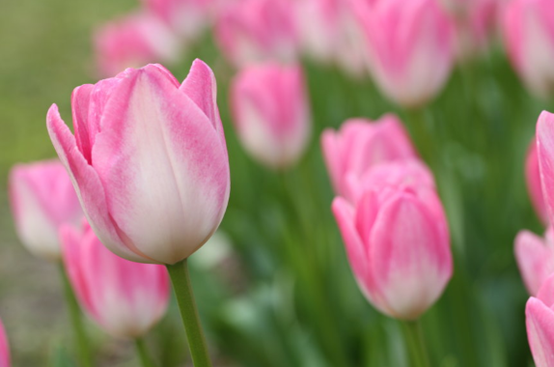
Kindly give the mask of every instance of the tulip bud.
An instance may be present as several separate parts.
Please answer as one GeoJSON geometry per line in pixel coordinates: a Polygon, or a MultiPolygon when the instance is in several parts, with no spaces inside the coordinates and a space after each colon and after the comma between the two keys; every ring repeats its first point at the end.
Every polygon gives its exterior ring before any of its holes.
{"type": "Polygon", "coordinates": [[[251,64],[273,60],[289,64],[297,59],[298,37],[293,13],[290,9],[293,3],[289,0],[245,0],[227,8],[220,14],[215,31],[217,41],[222,51],[231,62],[239,68],[251,64]]]}
{"type": "Polygon", "coordinates": [[[366,191],[360,200],[354,205],[339,197],[334,200],[332,208],[344,241],[349,261],[354,275],[363,294],[380,311],[395,318],[411,320],[416,319],[430,307],[441,295],[452,274],[452,258],[450,250],[448,228],[442,206],[434,190],[424,186],[396,190],[366,191]]]}
{"type": "Polygon", "coordinates": [[[114,78],[103,80],[94,85],[83,85],[74,90],[72,98],[74,137],[61,118],[56,105],[51,106],[47,117],[48,131],[58,154],[72,177],[87,219],[104,245],[120,256],[132,261],[149,263],[174,264],[188,257],[206,242],[219,226],[227,206],[230,188],[229,166],[225,139],[216,101],[216,89],[215,78],[210,68],[198,59],[182,85],[161,65],[149,65],[140,69],[128,69],[114,78]]]}
{"type": "Polygon", "coordinates": [[[164,21],[164,23],[176,33],[188,39],[194,39],[209,25],[211,13],[211,8],[215,0],[143,0],[147,9],[164,21]]]}
{"type": "Polygon", "coordinates": [[[1,320],[0,321],[0,367],[9,367],[11,366],[9,345],[5,330],[1,320]]]}
{"type": "Polygon", "coordinates": [[[382,163],[387,162],[416,158],[417,154],[406,131],[397,116],[389,114],[372,123],[369,119],[358,118],[345,121],[338,132],[331,129],[325,130],[321,137],[321,143],[324,159],[336,194],[353,202],[352,194],[346,177],[351,176],[351,180],[360,181],[363,175],[372,168],[382,163]]]}
{"type": "Polygon", "coordinates": [[[540,176],[544,203],[549,220],[550,223],[554,223],[554,115],[543,110],[538,120],[536,128],[536,139],[540,176]]]}
{"type": "Polygon", "coordinates": [[[514,0],[506,3],[502,18],[502,25],[505,43],[512,64],[529,89],[534,93],[540,96],[546,97],[554,92],[554,55],[554,34],[551,29],[554,22],[554,3],[550,0],[514,0]]]}
{"type": "Polygon", "coordinates": [[[282,66],[272,63],[249,67],[241,71],[232,82],[231,89],[231,103],[235,126],[239,137],[246,150],[257,160],[273,168],[284,168],[293,164],[297,161],[305,149],[310,137],[311,129],[310,115],[303,73],[299,66],[282,66]]]}
{"type": "Polygon", "coordinates": [[[528,340],[536,367],[554,367],[554,328],[551,326],[554,325],[554,275],[552,275],[543,284],[536,298],[532,296],[528,301],[526,307],[526,321],[528,340]]]}
{"type": "Polygon", "coordinates": [[[19,164],[13,167],[10,174],[9,183],[10,200],[14,221],[19,238],[29,251],[40,257],[55,261],[61,259],[61,251],[58,233],[60,226],[65,223],[78,226],[83,215],[78,199],[69,177],[63,165],[56,160],[25,164],[19,164]]]}
{"type": "Polygon", "coordinates": [[[60,231],[60,236],[63,246],[64,261],[70,281],[81,305],[94,320],[112,335],[118,337],[135,338],[143,336],[149,329],[159,321],[166,311],[169,298],[169,279],[165,266],[153,264],[141,264],[132,262],[119,257],[103,246],[86,222],[83,231],[79,232],[73,228],[64,226],[60,231]]]}
{"type": "Polygon", "coordinates": [[[549,228],[544,239],[539,237],[528,231],[520,231],[516,237],[515,242],[515,255],[519,269],[526,287],[530,295],[535,296],[543,283],[554,271],[554,234],[552,228],[549,228]]]}
{"type": "Polygon", "coordinates": [[[531,201],[539,218],[545,223],[548,224],[548,215],[543,196],[540,176],[539,163],[536,142],[536,138],[533,138],[528,149],[525,165],[525,172],[527,187],[531,201]]]}
{"type": "Polygon", "coordinates": [[[452,21],[441,7],[433,0],[389,0],[387,1],[378,1],[362,22],[368,43],[369,68],[378,86],[385,95],[397,103],[407,107],[415,107],[425,104],[437,94],[445,83],[450,73],[454,59],[454,26],[452,21]]]}
{"type": "Polygon", "coordinates": [[[138,67],[149,62],[174,62],[179,53],[179,46],[178,41],[164,23],[156,17],[148,13],[133,13],[104,25],[95,32],[94,41],[98,68],[102,76],[113,76],[128,67],[138,67]]]}

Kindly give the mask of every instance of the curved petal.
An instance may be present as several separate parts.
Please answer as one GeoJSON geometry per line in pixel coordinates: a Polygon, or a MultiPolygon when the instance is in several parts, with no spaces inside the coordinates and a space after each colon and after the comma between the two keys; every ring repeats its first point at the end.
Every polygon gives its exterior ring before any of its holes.
{"type": "Polygon", "coordinates": [[[520,231],[516,237],[515,242],[515,255],[520,272],[526,287],[528,291],[532,296],[536,295],[545,279],[554,271],[554,249],[550,248],[546,245],[545,240],[528,231],[520,231]]]}
{"type": "Polygon", "coordinates": [[[87,162],[77,147],[75,139],[67,126],[61,118],[59,114],[57,106],[54,104],[49,110],[47,116],[47,125],[49,134],[55,149],[60,159],[66,168],[70,176],[82,207],[91,226],[105,245],[109,246],[112,251],[121,256],[133,261],[142,262],[148,261],[125,247],[109,215],[104,189],[96,172],[87,162]]]}
{"type": "Polygon", "coordinates": [[[98,134],[93,151],[93,166],[107,190],[107,200],[109,212],[121,231],[119,235],[128,237],[125,244],[156,262],[171,264],[184,259],[198,249],[213,233],[221,221],[228,201],[230,186],[229,168],[226,150],[208,118],[192,100],[178,89],[159,67],[149,65],[142,69],[133,71],[122,82],[107,104],[102,121],[102,132],[98,134]]]}
{"type": "Polygon", "coordinates": [[[538,120],[536,129],[537,147],[539,159],[539,166],[542,185],[542,189],[551,224],[554,222],[554,115],[543,110],[538,120]]]}
{"type": "Polygon", "coordinates": [[[554,367],[554,311],[537,298],[531,297],[527,303],[526,308],[526,323],[528,339],[536,367],[554,367]]]}

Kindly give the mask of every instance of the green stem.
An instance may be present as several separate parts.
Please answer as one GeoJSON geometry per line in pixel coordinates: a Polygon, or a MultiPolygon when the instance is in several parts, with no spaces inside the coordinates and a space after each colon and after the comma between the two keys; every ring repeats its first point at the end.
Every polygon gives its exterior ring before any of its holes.
{"type": "Polygon", "coordinates": [[[64,266],[62,262],[59,262],[59,269],[62,281],[68,310],[70,318],[77,344],[80,362],[81,367],[91,367],[93,363],[89,347],[89,343],[83,323],[81,311],[70,283],[64,266]]]}
{"type": "Polygon", "coordinates": [[[143,367],[152,367],[154,366],[148,352],[143,338],[138,338],[136,339],[135,340],[135,344],[139,358],[143,367]]]}
{"type": "Polygon", "coordinates": [[[193,362],[195,367],[211,367],[212,365],[209,357],[207,345],[202,329],[194,297],[188,269],[187,261],[186,259],[175,264],[166,266],[168,270],[179,307],[186,333],[193,362]]]}
{"type": "Polygon", "coordinates": [[[419,321],[406,321],[402,322],[406,343],[409,350],[411,363],[413,367],[429,367],[431,366],[427,350],[425,344],[423,335],[419,321]]]}
{"type": "Polygon", "coordinates": [[[408,119],[411,134],[414,141],[417,146],[422,158],[431,166],[434,165],[437,155],[436,147],[432,136],[431,135],[431,126],[428,126],[430,121],[426,117],[425,110],[421,109],[407,111],[409,115],[409,121],[408,119]]]}

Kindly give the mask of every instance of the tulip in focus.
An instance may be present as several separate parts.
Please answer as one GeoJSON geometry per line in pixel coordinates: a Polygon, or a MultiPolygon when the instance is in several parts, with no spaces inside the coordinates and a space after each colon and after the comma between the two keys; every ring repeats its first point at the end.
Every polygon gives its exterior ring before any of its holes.
{"type": "Polygon", "coordinates": [[[239,137],[246,150],[256,159],[266,165],[273,168],[285,168],[295,163],[304,151],[310,137],[311,129],[310,114],[303,73],[299,66],[283,66],[271,63],[245,68],[233,80],[231,88],[231,103],[235,126],[239,137]]]}
{"type": "Polygon", "coordinates": [[[292,0],[244,0],[229,7],[219,15],[216,26],[216,38],[223,53],[236,67],[243,67],[248,65],[272,60],[287,63],[295,62],[297,58],[299,40],[293,11],[291,11],[293,4],[292,0]]]}
{"type": "Polygon", "coordinates": [[[349,200],[353,200],[347,180],[360,181],[365,173],[377,165],[386,162],[416,158],[417,154],[408,134],[398,117],[390,113],[373,122],[367,119],[357,118],[345,121],[338,132],[331,129],[326,129],[321,136],[321,143],[324,159],[336,194],[349,200]]]}
{"type": "Polygon", "coordinates": [[[554,48],[554,34],[553,30],[554,18],[554,3],[550,0],[514,0],[506,3],[502,18],[502,25],[504,38],[510,59],[515,68],[529,89],[537,95],[545,97],[554,92],[554,48]]]}
{"type": "Polygon", "coordinates": [[[537,149],[535,137],[533,138],[528,149],[525,165],[525,172],[527,187],[531,200],[536,212],[543,222],[544,223],[548,223],[548,216],[545,204],[542,190],[537,149]]]}
{"type": "Polygon", "coordinates": [[[536,298],[532,296],[528,301],[526,307],[526,321],[528,341],[536,367],[554,367],[554,275],[552,275],[543,284],[536,298]]]}
{"type": "Polygon", "coordinates": [[[71,176],[86,216],[102,243],[119,256],[132,261],[148,263],[174,264],[187,258],[206,242],[219,226],[227,206],[230,188],[229,166],[225,139],[216,101],[216,81],[211,69],[200,60],[196,60],[182,85],[162,65],[149,65],[139,69],[129,69],[113,78],[103,80],[94,85],[82,85],[74,90],[72,97],[74,136],[61,118],[56,105],[51,106],[47,116],[48,131],[58,154],[71,176]]]}
{"type": "Polygon", "coordinates": [[[404,107],[418,107],[428,102],[440,91],[447,80],[454,62],[455,50],[454,25],[452,21],[436,0],[389,0],[379,1],[367,12],[361,12],[360,20],[363,25],[368,44],[368,53],[369,67],[378,86],[386,96],[404,107]]]}
{"type": "Polygon", "coordinates": [[[90,316],[110,334],[117,337],[136,338],[143,336],[154,325],[159,321],[166,311],[169,298],[169,277],[164,266],[153,264],[140,264],[126,260],[112,253],[100,242],[90,227],[85,223],[82,232],[70,227],[61,227],[60,236],[63,246],[64,259],[68,275],[80,303],[90,316]]]}
{"type": "Polygon", "coordinates": [[[415,320],[431,306],[441,295],[452,274],[452,258],[450,249],[448,227],[441,203],[434,190],[424,185],[418,186],[418,184],[397,189],[369,190],[353,205],[341,197],[335,198],[332,208],[344,241],[348,257],[353,273],[362,292],[370,302],[380,311],[392,317],[407,320],[415,320]]]}
{"type": "Polygon", "coordinates": [[[164,23],[176,33],[187,39],[194,39],[210,24],[212,7],[216,0],[143,0],[147,9],[164,21],[164,23]]]}
{"type": "Polygon", "coordinates": [[[2,322],[0,319],[0,367],[9,367],[11,366],[10,357],[10,353],[8,339],[2,322]]]}
{"type": "Polygon", "coordinates": [[[150,62],[174,62],[179,54],[179,44],[177,39],[166,25],[158,17],[146,12],[141,13],[134,13],[106,24],[97,30],[94,36],[94,42],[98,67],[102,76],[113,76],[129,67],[138,67],[150,62]]]}
{"type": "Polygon", "coordinates": [[[51,160],[26,164],[20,164],[13,167],[10,173],[9,184],[10,201],[14,220],[19,239],[32,253],[40,257],[55,261],[61,259],[61,249],[58,234],[59,228],[65,223],[70,225],[79,226],[83,213],[69,176],[61,162],[57,160],[51,160]]]}
{"type": "Polygon", "coordinates": [[[550,275],[554,273],[554,234],[552,228],[549,228],[545,235],[544,239],[539,237],[528,231],[520,231],[515,240],[515,255],[519,269],[526,287],[530,295],[535,296],[543,283],[550,275]]]}

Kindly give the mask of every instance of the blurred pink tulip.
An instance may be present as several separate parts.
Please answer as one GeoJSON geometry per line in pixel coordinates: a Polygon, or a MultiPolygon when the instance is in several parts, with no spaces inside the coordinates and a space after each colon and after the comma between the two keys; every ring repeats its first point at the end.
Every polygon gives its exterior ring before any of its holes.
{"type": "Polygon", "coordinates": [[[176,33],[188,39],[195,39],[205,29],[210,25],[212,8],[216,0],[143,0],[147,9],[164,21],[166,25],[176,33]]]}
{"type": "Polygon", "coordinates": [[[536,142],[536,138],[533,138],[528,149],[525,165],[525,172],[527,187],[532,203],[539,217],[546,224],[548,224],[548,215],[544,200],[541,183],[538,156],[536,142]]]}
{"type": "Polygon", "coordinates": [[[273,168],[284,168],[293,164],[297,161],[305,149],[310,137],[311,127],[310,112],[302,69],[298,66],[282,66],[271,62],[266,64],[245,68],[236,76],[231,85],[231,103],[235,126],[239,137],[246,150],[257,160],[273,168]]]}
{"type": "Polygon", "coordinates": [[[216,81],[211,69],[200,60],[196,60],[182,85],[162,65],[149,65],[140,69],[128,69],[114,78],[102,80],[95,85],[83,85],[74,90],[72,98],[74,137],[61,118],[55,103],[50,109],[47,116],[48,131],[58,154],[71,175],[89,223],[102,241],[110,250],[128,260],[149,263],[173,264],[187,258],[206,242],[219,226],[227,206],[230,189],[230,173],[225,139],[216,101],[216,81]]]}
{"type": "Polygon", "coordinates": [[[10,199],[13,216],[18,235],[21,241],[33,254],[53,261],[61,259],[61,251],[58,233],[60,226],[65,223],[76,226],[80,224],[83,213],[69,176],[62,163],[57,160],[52,160],[26,164],[19,164],[13,167],[10,174],[9,185],[10,199]]]}
{"type": "Polygon", "coordinates": [[[117,337],[136,338],[142,336],[161,319],[166,310],[169,298],[169,278],[165,267],[161,265],[135,263],[124,259],[110,252],[100,241],[86,222],[82,232],[70,227],[63,226],[59,233],[63,246],[63,253],[67,272],[74,290],[84,310],[110,334],[117,337]]]}
{"type": "Polygon", "coordinates": [[[515,255],[519,269],[526,287],[530,295],[535,296],[543,283],[550,275],[554,273],[554,237],[553,229],[549,228],[543,239],[530,232],[525,230],[519,232],[515,240],[515,255]]]}
{"type": "Polygon", "coordinates": [[[2,322],[0,319],[0,367],[9,367],[11,366],[10,357],[10,353],[8,339],[2,322]]]}
{"type": "Polygon", "coordinates": [[[94,42],[99,73],[104,76],[113,76],[128,67],[138,67],[150,62],[174,62],[179,53],[179,43],[168,27],[157,17],[145,12],[143,13],[134,13],[106,24],[97,30],[94,36],[94,42]]]}
{"type": "Polygon", "coordinates": [[[554,367],[554,275],[552,275],[543,284],[536,298],[532,296],[528,301],[526,307],[526,321],[528,340],[536,367],[554,367]]]}
{"type": "Polygon", "coordinates": [[[550,223],[554,223],[554,115],[544,110],[539,117],[536,128],[536,138],[537,150],[542,191],[544,199],[544,203],[549,220],[550,223]]]}
{"type": "Polygon", "coordinates": [[[351,191],[347,182],[348,176],[352,176],[349,180],[360,181],[369,170],[379,164],[392,161],[416,158],[417,154],[412,144],[409,136],[398,117],[388,113],[375,122],[360,118],[350,119],[344,122],[339,131],[335,131],[326,128],[321,137],[321,142],[324,159],[336,194],[353,202],[351,191]]]}
{"type": "Polygon", "coordinates": [[[368,53],[369,67],[377,84],[385,95],[400,105],[407,107],[415,107],[425,104],[437,94],[448,79],[454,60],[454,23],[435,0],[388,0],[378,2],[367,12],[360,11],[359,18],[363,26],[368,44],[368,53]]]}
{"type": "Polygon", "coordinates": [[[219,15],[216,26],[216,37],[221,50],[236,67],[243,67],[249,64],[268,61],[279,61],[285,63],[294,62],[297,58],[299,41],[293,11],[291,11],[293,4],[292,0],[244,0],[229,7],[219,15]]]}
{"type": "Polygon", "coordinates": [[[545,97],[554,92],[554,48],[554,2],[550,0],[514,0],[506,3],[502,19],[503,32],[506,46],[512,63],[529,89],[536,94],[545,97]]]}
{"type": "Polygon", "coordinates": [[[441,295],[452,274],[452,259],[449,242],[448,226],[440,201],[434,190],[423,186],[375,191],[369,189],[354,206],[340,196],[335,199],[332,208],[343,238],[351,268],[363,294],[380,311],[395,318],[411,320],[416,319],[430,307],[441,295]]]}

